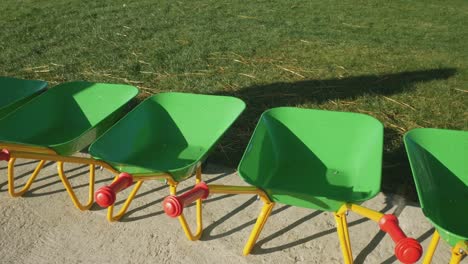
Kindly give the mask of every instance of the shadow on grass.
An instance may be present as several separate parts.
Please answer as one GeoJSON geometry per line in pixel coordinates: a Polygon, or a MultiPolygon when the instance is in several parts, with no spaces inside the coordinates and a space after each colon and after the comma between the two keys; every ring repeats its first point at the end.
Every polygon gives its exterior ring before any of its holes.
{"type": "Polygon", "coordinates": [[[385,128],[385,149],[383,155],[383,161],[384,163],[382,171],[382,179],[381,188],[382,192],[396,194],[405,198],[409,202],[417,202],[418,200],[416,189],[413,179],[412,173],[404,146],[402,142],[402,136],[400,132],[393,129],[385,128]],[[390,148],[389,150],[388,142],[397,140],[401,143],[395,148],[390,148]]]}
{"type": "MultiPolygon", "coordinates": [[[[211,156],[210,160],[230,166],[237,166],[250,137],[261,114],[268,109],[283,106],[297,106],[310,103],[318,105],[333,100],[352,100],[361,96],[390,95],[397,94],[412,89],[417,83],[448,79],[456,73],[456,68],[444,68],[379,75],[366,75],[337,79],[309,80],[290,83],[281,82],[264,85],[256,85],[230,92],[218,92],[213,94],[219,95],[234,96],[246,101],[247,107],[245,111],[229,131],[211,156]]],[[[383,181],[383,190],[395,193],[394,187],[402,188],[393,184],[405,185],[411,177],[409,167],[401,140],[401,133],[386,128],[385,135],[385,143],[384,164],[392,164],[391,168],[384,168],[383,181]],[[388,145],[395,141],[400,142],[399,148],[394,148],[388,145]]],[[[397,193],[404,195],[403,190],[398,190],[397,193]]],[[[410,199],[414,200],[416,196],[410,195],[410,199]]],[[[413,193],[414,188],[409,192],[413,193]]]]}

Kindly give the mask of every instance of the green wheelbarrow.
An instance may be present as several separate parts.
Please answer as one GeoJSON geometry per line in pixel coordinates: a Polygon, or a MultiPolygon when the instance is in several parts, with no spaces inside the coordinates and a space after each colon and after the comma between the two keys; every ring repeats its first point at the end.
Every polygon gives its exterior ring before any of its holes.
{"type": "Polygon", "coordinates": [[[0,119],[17,108],[33,98],[35,96],[44,91],[47,87],[47,82],[36,80],[24,80],[15,78],[5,77],[0,77],[0,119]]]}
{"type": "MultiPolygon", "coordinates": [[[[170,192],[174,195],[178,183],[196,174],[196,183],[200,182],[202,163],[218,141],[243,111],[245,107],[244,101],[233,97],[183,93],[160,93],[145,100],[90,146],[89,152],[94,158],[106,163],[112,170],[120,173],[110,185],[101,187],[95,194],[95,200],[102,208],[108,208],[107,218],[110,222],[119,220],[125,213],[144,181],[151,180],[166,180],[170,187],[170,192]],[[114,205],[117,193],[133,184],[136,184],[118,213],[114,215],[114,205]]],[[[201,211],[201,203],[196,207],[201,211]]],[[[185,222],[182,214],[180,219],[185,222]]]]}
{"type": "Polygon", "coordinates": [[[62,84],[50,89],[0,120],[0,160],[8,161],[8,190],[10,195],[14,197],[23,195],[30,187],[46,161],[57,161],[58,174],[76,207],[82,210],[88,209],[93,203],[95,165],[99,163],[89,158],[70,156],[85,148],[125,114],[125,105],[138,94],[138,89],[132,86],[84,82],[71,82],[62,84]],[[79,202],[70,184],[64,174],[63,167],[64,162],[90,164],[90,189],[88,202],[85,206],[79,202]],[[39,160],[38,165],[22,189],[18,191],[15,190],[14,166],[17,158],[39,160]]]}
{"type": "Polygon", "coordinates": [[[282,107],[268,110],[262,115],[238,168],[239,175],[252,186],[234,186],[197,184],[193,189],[179,196],[168,196],[163,203],[164,210],[170,217],[178,217],[182,212],[184,207],[194,201],[206,198],[211,193],[248,194],[259,195],[264,205],[243,252],[246,256],[252,249],[275,204],[278,203],[326,211],[333,212],[337,225],[337,230],[345,263],[353,262],[346,218],[347,211],[353,211],[379,223],[382,230],[390,234],[396,245],[395,254],[403,263],[413,263],[419,259],[422,249],[418,242],[411,238],[407,238],[398,226],[396,216],[383,214],[357,205],[374,197],[380,190],[383,135],[383,126],[379,121],[369,116],[361,114],[282,107]]]}
{"type": "Polygon", "coordinates": [[[435,227],[435,231],[424,260],[425,264],[431,262],[440,237],[448,243],[452,248],[451,264],[459,263],[468,252],[468,132],[439,129],[422,128],[412,130],[404,136],[404,140],[420,202],[424,214],[435,227]]]}

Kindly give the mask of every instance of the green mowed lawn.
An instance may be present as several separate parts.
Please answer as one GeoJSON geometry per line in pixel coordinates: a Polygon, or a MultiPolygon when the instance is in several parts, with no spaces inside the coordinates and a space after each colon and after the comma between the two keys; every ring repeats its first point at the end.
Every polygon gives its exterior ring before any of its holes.
{"type": "Polygon", "coordinates": [[[305,1],[214,1],[208,0],[190,1],[52,0],[1,0],[0,5],[0,75],[46,80],[53,84],[80,79],[99,82],[128,83],[140,87],[141,98],[163,91],[177,91],[238,96],[247,102],[247,110],[219,144],[210,159],[236,166],[259,117],[265,109],[280,106],[292,106],[364,113],[374,116],[385,124],[385,139],[383,181],[383,190],[414,198],[415,193],[402,140],[404,132],[417,127],[432,127],[458,129],[468,129],[467,101],[468,91],[468,0],[366,1],[355,0],[305,1]]]}

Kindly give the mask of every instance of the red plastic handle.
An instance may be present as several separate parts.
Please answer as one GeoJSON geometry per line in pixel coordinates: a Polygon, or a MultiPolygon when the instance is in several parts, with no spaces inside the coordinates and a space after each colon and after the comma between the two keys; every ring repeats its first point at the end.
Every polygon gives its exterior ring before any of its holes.
{"type": "Polygon", "coordinates": [[[132,185],[133,181],[133,176],[127,173],[121,173],[117,179],[111,184],[107,186],[104,186],[97,190],[94,197],[97,204],[103,208],[106,208],[114,204],[116,198],[116,194],[121,191],[132,185]]]}
{"type": "Polygon", "coordinates": [[[0,152],[0,162],[1,160],[8,161],[9,161],[10,157],[10,154],[8,150],[6,149],[2,149],[0,152]]]}
{"type": "Polygon", "coordinates": [[[412,238],[407,237],[398,224],[398,218],[391,214],[385,214],[379,221],[379,225],[382,231],[388,233],[396,244],[395,249],[395,254],[398,259],[403,263],[408,264],[417,262],[421,256],[423,251],[421,246],[419,242],[412,238]]]}
{"type": "Polygon", "coordinates": [[[209,194],[209,189],[207,185],[203,182],[197,184],[194,188],[179,196],[172,195],[165,198],[163,202],[163,207],[166,214],[171,217],[176,217],[181,215],[183,211],[183,208],[189,205],[193,202],[199,199],[206,199],[209,194]]]}

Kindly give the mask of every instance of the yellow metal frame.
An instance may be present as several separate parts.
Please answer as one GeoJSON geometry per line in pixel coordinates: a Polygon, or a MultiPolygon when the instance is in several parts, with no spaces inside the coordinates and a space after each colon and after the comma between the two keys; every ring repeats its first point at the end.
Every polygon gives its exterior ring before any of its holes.
{"type": "Polygon", "coordinates": [[[211,194],[251,194],[259,196],[263,203],[262,209],[252,230],[247,242],[244,247],[243,252],[244,257],[249,254],[254,246],[264,226],[274,207],[275,203],[271,201],[267,194],[262,190],[258,188],[249,186],[235,186],[213,185],[208,185],[211,194]]]}
{"type": "Polygon", "coordinates": [[[460,263],[464,256],[468,255],[468,241],[461,241],[457,243],[455,247],[452,248],[452,254],[450,262],[450,264],[456,264],[460,263]]]}
{"type": "Polygon", "coordinates": [[[29,190],[38,175],[42,169],[46,161],[53,161],[57,162],[57,167],[58,175],[76,208],[82,210],[86,210],[90,208],[94,201],[94,190],[95,166],[97,165],[102,166],[111,171],[117,173],[111,166],[104,162],[90,158],[67,156],[62,156],[50,149],[41,147],[31,146],[27,146],[9,143],[0,143],[0,149],[4,148],[9,150],[10,155],[10,159],[8,163],[8,191],[11,197],[16,197],[21,196],[29,190]],[[85,164],[89,165],[90,177],[88,200],[89,201],[85,204],[80,203],[74,192],[72,187],[64,173],[63,166],[64,162],[79,164],[85,164]],[[39,162],[34,171],[22,189],[18,191],[15,190],[14,167],[17,158],[34,160],[38,160],[39,162]]]}
{"type": "MultiPolygon", "coordinates": [[[[120,220],[127,211],[130,205],[141,186],[143,182],[144,181],[137,181],[137,182],[133,188],[133,189],[125,201],[125,202],[117,214],[114,215],[114,204],[108,207],[107,216],[107,221],[112,222],[120,220]]],[[[114,179],[114,181],[118,178],[118,174],[114,179]]]]}
{"type": "MultiPolygon", "coordinates": [[[[463,256],[468,255],[468,241],[460,241],[456,246],[452,248],[451,253],[451,258],[449,263],[452,264],[456,264],[460,263],[463,257],[463,256]]],[[[435,230],[423,261],[423,264],[430,264],[432,261],[433,256],[438,245],[440,238],[440,236],[437,230],[435,230]]]]}
{"type": "MultiPolygon", "coordinates": [[[[211,194],[249,194],[258,195],[264,204],[250,235],[247,242],[244,247],[243,251],[243,255],[248,255],[254,246],[266,222],[272,211],[275,204],[264,191],[258,188],[250,186],[236,186],[214,185],[208,185],[210,195],[211,194]]],[[[352,211],[356,213],[372,220],[378,222],[384,214],[355,204],[345,203],[338,211],[334,213],[335,219],[337,226],[337,231],[344,259],[346,264],[353,264],[353,259],[346,215],[348,211],[352,211]]],[[[195,234],[192,233],[183,214],[178,217],[184,231],[188,239],[193,241],[199,239],[203,231],[202,222],[202,210],[201,206],[202,202],[200,198],[197,202],[196,214],[197,216],[197,230],[195,234]]],[[[200,182],[201,171],[200,168],[197,172],[196,183],[200,182]]],[[[171,195],[176,195],[176,184],[171,187],[171,195]]]]}
{"type": "Polygon", "coordinates": [[[337,231],[341,247],[343,256],[344,259],[346,264],[353,263],[353,259],[351,246],[350,243],[348,227],[346,217],[346,213],[339,214],[335,213],[334,216],[336,223],[337,227],[337,231]]]}
{"type": "MultiPolygon", "coordinates": [[[[58,155],[55,151],[44,147],[28,146],[10,143],[0,143],[0,149],[8,149],[10,156],[8,163],[8,191],[11,197],[16,197],[21,196],[29,190],[38,175],[42,169],[46,161],[52,161],[57,162],[57,169],[59,177],[71,199],[75,207],[83,211],[89,209],[94,202],[95,170],[95,166],[102,166],[113,173],[118,175],[119,171],[116,170],[106,162],[90,158],[83,157],[65,156],[58,155]],[[86,204],[82,204],[78,199],[69,181],[65,174],[63,167],[65,162],[70,163],[89,165],[89,187],[88,200],[86,204]],[[38,160],[39,162],[34,171],[21,190],[15,191],[14,166],[17,158],[34,160],[38,160]]],[[[135,187],[120,210],[117,215],[113,216],[113,212],[114,206],[109,207],[107,217],[109,221],[117,221],[124,215],[142,184],[144,180],[165,179],[171,184],[174,184],[172,177],[166,174],[161,175],[133,175],[136,182],[135,187]]]]}
{"type": "MultiPolygon", "coordinates": [[[[275,204],[276,203],[272,202],[264,191],[258,188],[249,186],[237,186],[215,185],[208,185],[210,195],[211,194],[245,194],[258,195],[264,204],[255,225],[243,250],[243,255],[248,255],[251,251],[261,232],[275,204]]],[[[202,216],[202,199],[198,199],[196,202],[196,218],[197,228],[195,234],[193,233],[188,225],[183,212],[178,218],[187,238],[192,241],[198,240],[201,236],[203,231],[202,216]]],[[[201,183],[201,167],[198,167],[196,173],[196,184],[201,183]]],[[[177,184],[173,185],[170,185],[170,195],[176,195],[176,190],[177,184]]]]}
{"type": "Polygon", "coordinates": [[[45,160],[40,160],[39,163],[35,169],[31,176],[27,181],[23,188],[19,191],[15,191],[14,176],[14,167],[16,160],[16,158],[11,158],[8,162],[8,191],[11,197],[16,197],[21,196],[29,190],[32,184],[42,168],[45,163],[45,160]]]}
{"type": "MultiPolygon", "coordinates": [[[[196,220],[197,228],[195,234],[193,234],[190,228],[187,223],[186,219],[183,213],[179,216],[178,217],[180,223],[188,239],[192,241],[198,240],[200,238],[203,231],[202,218],[202,201],[203,200],[199,199],[196,202],[196,220]]],[[[201,166],[198,166],[196,170],[196,175],[195,180],[196,184],[200,183],[201,181],[201,166]]],[[[172,195],[176,195],[177,189],[177,183],[173,182],[175,183],[169,184],[170,188],[170,194],[172,195]]]]}
{"type": "MultiPolygon", "coordinates": [[[[118,213],[114,215],[114,205],[108,206],[107,216],[107,220],[110,222],[118,221],[124,216],[133,200],[141,187],[144,181],[153,180],[166,180],[172,190],[172,186],[176,186],[177,184],[169,174],[156,174],[154,175],[132,175],[133,179],[136,183],[118,213]]],[[[118,178],[119,174],[114,179],[115,182],[118,178]]]]}
{"type": "Polygon", "coordinates": [[[346,218],[347,211],[352,211],[373,221],[378,222],[384,214],[368,208],[362,207],[362,206],[350,203],[346,203],[336,212],[334,213],[335,219],[337,226],[337,231],[344,260],[346,264],[353,264],[353,258],[350,239],[349,236],[348,226],[346,218]]]}
{"type": "MultiPolygon", "coordinates": [[[[344,204],[335,214],[335,219],[339,214],[343,217],[341,222],[337,221],[337,228],[344,259],[345,259],[345,263],[353,263],[351,249],[349,245],[349,236],[347,233],[347,225],[345,215],[346,211],[350,210],[358,214],[368,218],[376,222],[384,215],[381,213],[358,205],[352,204],[344,204]],[[345,234],[343,238],[343,236],[340,232],[345,234]],[[340,231],[341,228],[344,231],[340,231]]],[[[452,248],[451,253],[451,257],[450,264],[458,264],[462,259],[465,255],[468,255],[468,241],[460,241],[456,246],[452,248]]],[[[423,264],[430,264],[435,251],[441,238],[437,230],[434,233],[430,243],[423,261],[423,264]]]]}
{"type": "Polygon", "coordinates": [[[95,165],[91,164],[89,166],[89,185],[88,200],[87,204],[84,205],[80,203],[72,187],[64,173],[63,166],[63,162],[58,160],[57,164],[57,168],[59,176],[71,199],[76,208],[77,208],[83,211],[87,210],[91,207],[94,202],[94,195],[95,173],[95,165]]]}
{"type": "Polygon", "coordinates": [[[437,230],[433,233],[433,235],[430,243],[426,254],[423,261],[423,264],[430,264],[432,260],[432,258],[437,247],[440,239],[440,236],[437,230]]]}

